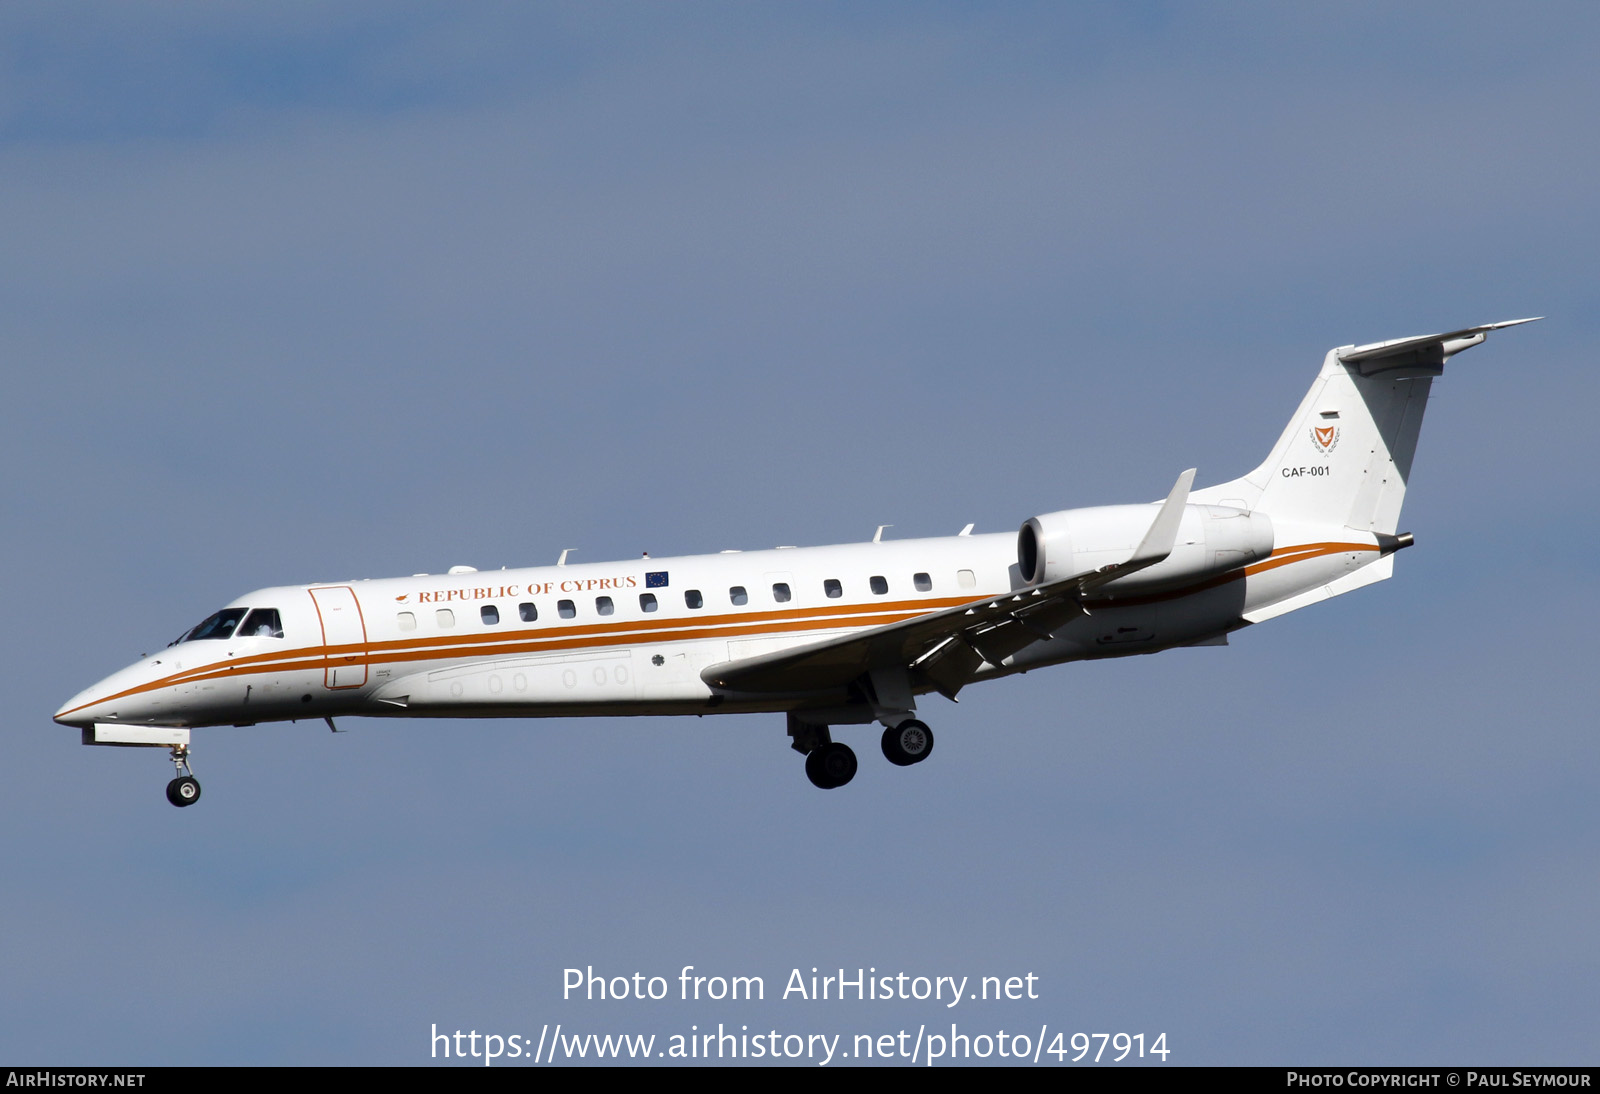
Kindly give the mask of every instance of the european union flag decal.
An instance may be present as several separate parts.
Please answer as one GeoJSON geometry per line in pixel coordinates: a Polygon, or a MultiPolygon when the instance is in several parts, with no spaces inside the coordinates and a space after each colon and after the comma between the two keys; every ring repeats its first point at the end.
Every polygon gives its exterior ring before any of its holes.
{"type": "Polygon", "coordinates": [[[647,572],[645,576],[645,588],[664,588],[668,587],[668,572],[664,571],[647,572]]]}

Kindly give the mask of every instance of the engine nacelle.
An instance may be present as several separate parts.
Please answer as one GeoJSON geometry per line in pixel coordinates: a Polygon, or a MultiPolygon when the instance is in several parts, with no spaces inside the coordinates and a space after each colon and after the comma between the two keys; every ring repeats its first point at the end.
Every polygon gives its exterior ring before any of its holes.
{"type": "MultiPolygon", "coordinates": [[[[1159,509],[1149,505],[1122,505],[1069,510],[1033,517],[1020,528],[1017,555],[1022,578],[1031,585],[1060,580],[1126,561],[1150,529],[1159,509]]],[[[1105,584],[1104,591],[1116,592],[1181,584],[1229,571],[1269,556],[1274,548],[1272,521],[1265,514],[1221,506],[1188,504],[1184,508],[1174,548],[1168,559],[1105,584]]]]}

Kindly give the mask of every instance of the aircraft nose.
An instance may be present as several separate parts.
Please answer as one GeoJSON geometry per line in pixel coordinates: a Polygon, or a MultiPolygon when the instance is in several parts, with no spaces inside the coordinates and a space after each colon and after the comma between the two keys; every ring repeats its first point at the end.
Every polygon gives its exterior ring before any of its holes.
{"type": "Polygon", "coordinates": [[[161,694],[160,660],[152,662],[147,659],[126,667],[78,693],[59,708],[53,717],[57,723],[77,727],[85,727],[104,722],[146,724],[157,722],[161,714],[170,713],[161,694]]]}
{"type": "MultiPolygon", "coordinates": [[[[101,721],[118,720],[117,707],[127,704],[114,702],[121,693],[125,696],[130,679],[137,672],[138,666],[131,666],[79,692],[61,706],[52,717],[57,723],[77,727],[86,727],[101,721]]],[[[122,710],[121,715],[125,719],[130,712],[122,710]]]]}
{"type": "Polygon", "coordinates": [[[96,695],[99,690],[97,687],[83,690],[63,704],[53,716],[53,720],[60,724],[75,727],[87,727],[95,722],[94,710],[97,705],[96,695]]]}

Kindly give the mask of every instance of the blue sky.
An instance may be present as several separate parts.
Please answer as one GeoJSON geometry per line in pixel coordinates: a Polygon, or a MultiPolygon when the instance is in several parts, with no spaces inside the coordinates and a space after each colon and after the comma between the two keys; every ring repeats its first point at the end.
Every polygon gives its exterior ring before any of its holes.
{"type": "Polygon", "coordinates": [[[10,4],[0,14],[0,339],[13,752],[0,772],[0,1060],[34,1063],[422,1063],[430,1025],[535,1035],[541,1024],[668,1035],[722,1021],[799,1032],[884,1033],[923,1023],[1167,1033],[1174,1063],[1594,1062],[1597,767],[1593,725],[1595,299],[1597,18],[1588,5],[571,5],[102,5],[10,4]],[[204,802],[173,811],[160,754],[83,748],[48,716],[68,696],[252,587],[585,558],[865,540],[884,522],[896,537],[1012,529],[1039,511],[1158,497],[1185,466],[1221,482],[1260,460],[1330,347],[1544,313],[1457,360],[1435,389],[1402,524],[1418,537],[1389,582],[1237,635],[1233,645],[1038,672],[926,707],[939,752],[914,771],[889,770],[864,734],[857,782],[827,795],[807,785],[777,718],[376,724],[217,729],[195,749],[204,802]],[[1040,977],[1041,999],[961,1013],[915,1004],[583,1004],[559,998],[564,967],[674,975],[683,964],[782,983],[794,967],[1040,977]]]}

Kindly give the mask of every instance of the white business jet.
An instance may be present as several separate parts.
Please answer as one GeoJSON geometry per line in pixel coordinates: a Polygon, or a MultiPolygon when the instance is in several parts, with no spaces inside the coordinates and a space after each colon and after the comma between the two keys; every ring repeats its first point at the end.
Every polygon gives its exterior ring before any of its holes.
{"type": "Polygon", "coordinates": [[[917,697],[935,692],[953,700],[969,684],[1058,663],[1226,642],[1228,633],[1389,577],[1395,552],[1412,544],[1397,524],[1430,385],[1448,358],[1525,319],[1333,350],[1267,460],[1244,478],[1196,491],[1188,469],[1161,502],[1051,512],[1026,520],[1019,533],[957,536],[859,544],[569,565],[486,573],[458,566],[445,575],[263,589],[239,598],[166,647],[74,696],[53,717],[82,731],[83,744],[168,747],[178,772],[166,791],[174,806],[193,805],[201,793],[189,762],[191,731],[201,727],[341,717],[539,717],[781,712],[810,781],[824,790],[844,786],[857,772],[856,754],[830,734],[833,726],[879,723],[884,757],[902,767],[928,759],[935,735],[916,715],[917,697]]]}

